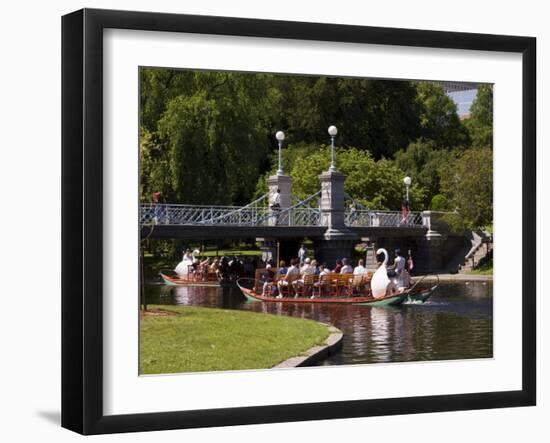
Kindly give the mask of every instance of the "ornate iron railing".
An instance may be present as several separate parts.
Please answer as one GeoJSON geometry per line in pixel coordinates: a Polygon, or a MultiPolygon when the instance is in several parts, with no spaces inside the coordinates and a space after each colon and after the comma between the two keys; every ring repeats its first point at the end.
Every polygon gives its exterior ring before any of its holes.
{"type": "MultiPolygon", "coordinates": [[[[261,197],[250,204],[243,207],[235,206],[211,206],[168,204],[141,204],[140,209],[140,225],[222,225],[245,226],[320,226],[321,214],[320,209],[308,206],[319,195],[320,191],[289,208],[278,210],[268,209],[266,196],[261,197]]],[[[400,211],[375,211],[367,209],[348,209],[345,213],[345,224],[350,227],[414,227],[423,226],[422,214],[417,212],[411,212],[404,218],[400,211]]]]}
{"type": "Polygon", "coordinates": [[[345,214],[345,225],[352,227],[354,226],[359,227],[418,227],[423,226],[423,220],[421,212],[411,212],[404,218],[401,211],[383,211],[356,209],[356,210],[348,210],[345,214]]]}
{"type": "Polygon", "coordinates": [[[158,204],[142,204],[140,208],[140,224],[145,225],[149,224],[162,225],[222,225],[226,224],[235,225],[247,225],[256,224],[267,215],[267,208],[261,207],[256,207],[246,208],[234,206],[208,206],[186,205],[158,204]]]}

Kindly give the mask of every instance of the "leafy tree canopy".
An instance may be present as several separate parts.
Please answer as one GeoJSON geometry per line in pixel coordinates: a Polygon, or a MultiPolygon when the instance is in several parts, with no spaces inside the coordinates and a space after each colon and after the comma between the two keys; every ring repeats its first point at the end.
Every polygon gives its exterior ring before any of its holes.
{"type": "Polygon", "coordinates": [[[493,224],[493,173],[492,150],[488,148],[473,148],[463,152],[455,161],[448,163],[441,175],[441,185],[442,193],[447,196],[451,210],[455,208],[465,222],[467,228],[478,228],[493,224]]]}
{"type": "Polygon", "coordinates": [[[467,127],[471,135],[472,143],[473,147],[493,147],[493,90],[492,85],[480,85],[478,89],[476,97],[473,102],[470,111],[470,118],[466,120],[467,127]]]}
{"type": "MultiPolygon", "coordinates": [[[[149,141],[156,139],[157,143],[156,150],[161,151],[154,169],[168,177],[168,182],[159,182],[150,177],[143,177],[141,182],[163,187],[147,191],[159,190],[175,201],[198,204],[215,203],[219,204],[246,203],[253,193],[258,173],[267,155],[269,145],[266,117],[279,98],[277,91],[269,87],[263,76],[253,76],[231,73],[177,72],[170,82],[165,72],[152,71],[145,75],[142,84],[158,86],[150,96],[142,99],[142,118],[144,135],[153,127],[155,136],[150,136],[149,141]],[[171,97],[160,100],[160,96],[171,97]]],[[[142,168],[142,175],[147,174],[147,168],[142,168]]]]}
{"type": "Polygon", "coordinates": [[[470,143],[469,135],[467,130],[460,120],[457,113],[457,107],[453,100],[447,96],[441,86],[432,82],[415,82],[418,94],[418,101],[422,109],[420,114],[421,134],[423,138],[434,141],[438,146],[451,148],[458,146],[468,146],[470,143]]]}
{"type": "MultiPolygon", "coordinates": [[[[346,148],[338,147],[335,152],[337,169],[346,175],[345,190],[350,197],[368,207],[372,209],[389,210],[399,210],[406,191],[403,182],[403,173],[391,160],[383,159],[376,161],[370,152],[353,148],[346,148]]],[[[289,146],[284,152],[284,157],[295,158],[288,172],[292,179],[293,194],[302,199],[317,192],[320,188],[319,175],[330,167],[330,146],[325,145],[320,147],[302,145],[297,147],[289,146]]],[[[418,210],[424,198],[424,189],[414,183],[410,190],[411,209],[418,210]]],[[[266,191],[266,181],[264,176],[258,183],[261,193],[266,191]]],[[[267,174],[274,174],[276,167],[267,174]]]]}
{"type": "Polygon", "coordinates": [[[402,170],[404,174],[411,177],[414,183],[425,189],[425,198],[422,203],[425,208],[428,208],[433,197],[440,192],[440,178],[443,167],[455,159],[456,153],[452,150],[439,148],[434,141],[418,140],[408,146],[406,150],[400,150],[395,155],[395,164],[402,170]]]}

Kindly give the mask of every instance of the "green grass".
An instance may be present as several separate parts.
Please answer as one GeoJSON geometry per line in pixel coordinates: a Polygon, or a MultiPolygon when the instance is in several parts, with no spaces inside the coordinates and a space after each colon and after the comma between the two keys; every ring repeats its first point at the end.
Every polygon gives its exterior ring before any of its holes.
{"type": "Polygon", "coordinates": [[[478,275],[493,275],[493,262],[491,259],[491,261],[476,268],[471,270],[469,273],[471,274],[478,275]]]}
{"type": "MultiPolygon", "coordinates": [[[[262,251],[258,250],[246,249],[227,249],[223,250],[218,250],[217,253],[219,257],[228,256],[235,256],[233,255],[242,256],[261,256],[262,251]]],[[[212,257],[216,257],[216,250],[206,250],[200,254],[201,256],[212,257]]]]}
{"type": "Polygon", "coordinates": [[[140,320],[140,374],[151,374],[252,369],[270,368],[293,356],[299,355],[313,346],[324,343],[329,334],[326,327],[314,321],[274,315],[232,310],[182,306],[148,306],[150,310],[159,309],[172,312],[177,315],[165,316],[147,315],[140,320]]]}

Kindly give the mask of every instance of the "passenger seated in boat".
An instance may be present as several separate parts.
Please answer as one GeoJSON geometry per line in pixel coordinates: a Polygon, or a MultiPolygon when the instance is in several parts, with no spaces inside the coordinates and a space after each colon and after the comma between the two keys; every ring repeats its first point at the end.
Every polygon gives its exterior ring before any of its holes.
{"type": "Polygon", "coordinates": [[[318,276],[319,276],[320,272],[319,264],[318,263],[315,259],[311,261],[311,266],[312,266],[314,270],[313,275],[318,276]]]}
{"type": "Polygon", "coordinates": [[[216,258],[209,264],[207,272],[207,280],[213,280],[217,278],[218,278],[218,276],[219,260],[216,258]]]}
{"type": "Polygon", "coordinates": [[[330,274],[330,270],[327,268],[326,263],[321,263],[318,268],[319,273],[318,274],[319,280],[313,283],[313,288],[312,292],[311,299],[315,298],[315,294],[318,294],[319,298],[322,294],[323,290],[325,290],[328,286],[327,276],[330,274]]]}
{"type": "Polygon", "coordinates": [[[219,259],[215,258],[211,264],[210,263],[209,269],[209,273],[216,273],[219,267],[219,259]]]}
{"type": "Polygon", "coordinates": [[[315,274],[316,267],[317,263],[314,259],[312,263],[311,258],[305,258],[304,264],[300,270],[300,278],[293,282],[293,286],[295,293],[301,292],[298,289],[303,287],[305,283],[306,276],[315,274]]]}
{"type": "Polygon", "coordinates": [[[198,273],[200,277],[204,280],[207,276],[210,268],[211,260],[210,258],[206,258],[206,259],[200,262],[198,268],[198,273]]]}
{"type": "Polygon", "coordinates": [[[353,268],[349,263],[346,257],[345,259],[342,259],[342,268],[340,269],[340,273],[343,274],[353,273],[353,268]]]}
{"type": "Polygon", "coordinates": [[[263,282],[264,280],[262,292],[262,296],[271,296],[274,288],[273,281],[275,276],[275,272],[273,270],[271,265],[267,263],[265,272],[260,277],[263,282]]]}
{"type": "Polygon", "coordinates": [[[335,273],[340,273],[342,266],[342,262],[339,258],[337,261],[336,259],[336,265],[333,271],[335,273]]]}
{"type": "Polygon", "coordinates": [[[353,275],[363,275],[368,273],[368,271],[364,266],[364,261],[365,260],[361,259],[358,261],[358,265],[354,268],[353,273],[353,275]]]}
{"type": "Polygon", "coordinates": [[[220,259],[218,264],[218,268],[216,272],[217,278],[221,281],[226,279],[228,275],[228,260],[225,256],[220,259]]]}
{"type": "Polygon", "coordinates": [[[279,266],[278,275],[282,276],[286,275],[287,271],[288,271],[288,267],[286,266],[286,262],[283,260],[281,260],[279,264],[279,266]]]}
{"type": "Polygon", "coordinates": [[[279,292],[278,298],[282,298],[283,292],[289,292],[288,289],[290,289],[292,281],[299,277],[300,271],[298,267],[299,260],[295,258],[291,260],[291,265],[288,269],[286,274],[278,280],[277,285],[279,292]]]}

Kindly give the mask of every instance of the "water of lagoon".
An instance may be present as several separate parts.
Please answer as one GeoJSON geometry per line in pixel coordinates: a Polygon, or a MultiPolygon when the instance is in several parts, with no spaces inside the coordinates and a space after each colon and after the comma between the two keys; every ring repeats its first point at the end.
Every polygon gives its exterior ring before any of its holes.
{"type": "Polygon", "coordinates": [[[442,283],[437,290],[425,304],[406,304],[394,307],[371,307],[367,306],[291,303],[274,303],[248,302],[236,287],[226,288],[180,287],[157,284],[147,285],[147,300],[149,304],[186,305],[244,310],[311,319],[331,324],[343,331],[344,335],[342,350],[320,363],[324,365],[363,364],[369,363],[484,358],[491,358],[493,354],[493,313],[492,282],[464,282],[442,283]]]}

